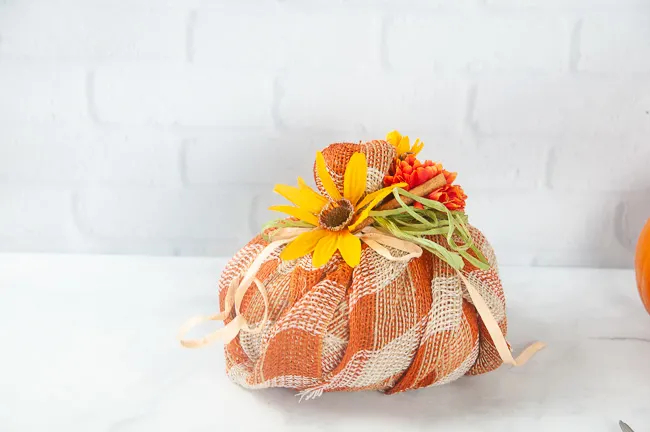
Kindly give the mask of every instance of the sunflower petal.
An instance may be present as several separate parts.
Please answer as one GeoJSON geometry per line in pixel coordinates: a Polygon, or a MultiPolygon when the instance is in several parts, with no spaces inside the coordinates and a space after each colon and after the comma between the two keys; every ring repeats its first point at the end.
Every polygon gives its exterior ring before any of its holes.
{"type": "Polygon", "coordinates": [[[316,229],[301,234],[287,245],[280,254],[280,258],[284,260],[294,260],[310,253],[315,249],[319,240],[329,233],[329,231],[321,229],[316,229]]]}
{"type": "MultiPolygon", "coordinates": [[[[372,199],[365,208],[361,212],[358,216],[354,223],[348,227],[350,231],[354,231],[355,228],[368,217],[371,210],[378,204],[397,187],[402,187],[406,184],[400,183],[382,189],[373,193],[374,197],[372,199]]],[[[363,208],[359,204],[358,208],[363,208]]],[[[366,197],[365,202],[368,197],[366,197]]]]}
{"type": "MultiPolygon", "coordinates": [[[[398,183],[382,189],[376,191],[372,193],[367,195],[356,207],[356,209],[361,209],[373,201],[379,195],[384,193],[385,190],[388,190],[389,194],[396,187],[403,187],[407,186],[407,183],[398,183]]],[[[382,196],[384,197],[388,195],[388,192],[382,196]]]]}
{"type": "Polygon", "coordinates": [[[325,190],[332,200],[338,200],[342,198],[342,197],[330,175],[327,168],[323,154],[321,152],[317,152],[316,161],[316,166],[317,174],[325,190]]]}
{"type": "Polygon", "coordinates": [[[319,213],[323,206],[327,201],[324,197],[316,198],[313,194],[303,189],[299,189],[295,187],[282,184],[276,184],[273,190],[297,206],[307,211],[315,214],[319,213]]]}
{"type": "Polygon", "coordinates": [[[329,231],[318,242],[314,251],[312,262],[313,267],[317,268],[322,266],[328,262],[336,251],[338,246],[338,233],[329,231]]]}
{"type": "Polygon", "coordinates": [[[359,238],[351,233],[349,230],[343,230],[339,235],[338,244],[338,248],[345,262],[351,267],[356,267],[360,263],[361,253],[361,242],[359,238]]]}
{"type": "Polygon", "coordinates": [[[410,151],[410,140],[408,136],[403,136],[398,145],[397,150],[399,155],[406,153],[410,151]]]}
{"type": "Polygon", "coordinates": [[[400,133],[396,130],[392,130],[394,131],[389,132],[386,137],[386,141],[390,143],[392,145],[397,148],[398,145],[402,137],[400,133]]]}
{"type": "Polygon", "coordinates": [[[351,202],[355,206],[365,191],[367,175],[367,163],[365,154],[361,153],[354,153],[347,164],[344,176],[344,191],[343,196],[351,202]]]}
{"type": "Polygon", "coordinates": [[[411,150],[412,154],[413,153],[416,155],[423,149],[424,145],[424,143],[417,138],[411,150]]]}
{"type": "Polygon", "coordinates": [[[286,205],[270,206],[269,209],[270,210],[282,212],[295,217],[302,221],[309,223],[315,226],[319,226],[318,217],[306,210],[301,208],[286,205]]]}
{"type": "Polygon", "coordinates": [[[311,202],[316,203],[317,201],[319,210],[320,211],[324,205],[328,203],[327,199],[309,186],[301,177],[298,177],[298,182],[299,188],[303,196],[311,202]]]}

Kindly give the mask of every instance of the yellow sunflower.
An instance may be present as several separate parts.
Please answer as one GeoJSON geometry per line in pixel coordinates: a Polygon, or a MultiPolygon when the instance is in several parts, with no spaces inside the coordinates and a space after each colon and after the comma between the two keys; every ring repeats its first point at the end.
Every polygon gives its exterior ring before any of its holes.
{"type": "Polygon", "coordinates": [[[404,182],[384,188],[364,196],[367,177],[367,165],[366,156],[362,153],[354,153],[347,164],[344,176],[343,195],[339,192],[327,169],[323,154],[318,151],[316,159],[316,171],[324,188],[331,199],[320,194],[308,186],[302,178],[298,178],[298,187],[278,184],[273,190],[290,201],[296,206],[284,205],[271,207],[268,209],[282,212],[314,226],[314,229],[301,234],[288,244],[279,256],[284,260],[293,260],[313,252],[312,263],[314,267],[319,267],[327,263],[338,249],[347,264],[352,267],[359,265],[361,253],[361,240],[352,233],[369,216],[369,212],[397,187],[404,187],[404,182]]]}
{"type": "Polygon", "coordinates": [[[398,131],[394,130],[394,131],[388,133],[386,139],[388,142],[396,148],[398,156],[399,157],[406,153],[411,153],[416,155],[424,148],[424,143],[417,139],[412,147],[410,145],[410,140],[408,136],[402,136],[398,131]]]}

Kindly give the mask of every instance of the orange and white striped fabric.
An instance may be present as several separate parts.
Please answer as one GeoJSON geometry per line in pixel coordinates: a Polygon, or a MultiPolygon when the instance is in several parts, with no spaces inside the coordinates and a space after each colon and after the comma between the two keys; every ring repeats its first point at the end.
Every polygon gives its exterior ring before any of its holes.
{"type": "MultiPolygon", "coordinates": [[[[225,346],[227,373],[233,381],[247,388],[285,387],[299,390],[307,399],[331,391],[379,390],[390,394],[402,391],[447,383],[463,376],[485,373],[500,366],[502,361],[456,270],[428,252],[407,262],[388,260],[364,244],[360,264],[352,270],[337,253],[324,267],[313,268],[310,255],[291,261],[282,261],[279,257],[281,246],[268,257],[255,276],[266,286],[268,297],[268,319],[262,331],[255,333],[243,331],[225,346]]],[[[367,193],[381,188],[383,178],[395,156],[394,148],[383,140],[359,144],[343,143],[329,145],[323,152],[330,173],[338,188],[343,189],[343,175],[347,162],[354,152],[364,152],[368,161],[367,193]]],[[[479,292],[505,335],[506,329],[505,301],[494,252],[483,235],[471,226],[470,233],[492,268],[480,271],[467,261],[462,272],[479,292]]],[[[221,310],[223,311],[228,290],[234,280],[241,277],[268,243],[257,235],[229,261],[219,280],[221,310]]],[[[257,290],[248,290],[241,303],[240,312],[251,325],[262,322],[265,311],[265,301],[257,290]]],[[[433,236],[434,240],[444,245],[446,240],[441,236],[433,236]]],[[[326,193],[316,175],[316,183],[322,194],[326,193]]]]}

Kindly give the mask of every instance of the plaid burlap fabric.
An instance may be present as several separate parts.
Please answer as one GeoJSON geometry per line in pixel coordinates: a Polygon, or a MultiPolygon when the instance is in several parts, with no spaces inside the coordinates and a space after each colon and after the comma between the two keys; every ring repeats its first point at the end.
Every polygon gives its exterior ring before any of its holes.
{"type": "MultiPolygon", "coordinates": [[[[264,329],[256,334],[243,331],[225,347],[227,373],[233,381],[247,388],[285,387],[300,390],[306,397],[315,397],[326,391],[380,390],[390,394],[407,390],[448,383],[466,374],[473,375],[490,371],[501,365],[502,361],[455,270],[428,252],[406,263],[387,260],[364,244],[360,264],[352,270],[337,253],[323,268],[313,268],[310,256],[287,262],[280,261],[278,248],[265,262],[255,276],[265,285],[269,299],[269,318],[264,329]]],[[[382,140],[360,144],[342,143],[329,145],[323,152],[332,177],[341,191],[345,165],[354,152],[365,152],[368,163],[367,192],[377,190],[395,155],[393,147],[382,140]]],[[[466,261],[463,272],[482,295],[505,336],[506,330],[505,302],[494,253],[484,236],[476,228],[470,228],[471,235],[490,263],[490,270],[479,270],[466,261]]],[[[219,284],[222,312],[227,290],[233,279],[242,276],[267,243],[258,235],[234,256],[223,271],[219,284]]],[[[250,324],[260,323],[264,312],[264,303],[258,291],[249,290],[244,298],[240,311],[250,324]]],[[[446,244],[442,236],[431,237],[441,244],[446,244]]],[[[320,193],[326,193],[316,177],[320,193]]]]}

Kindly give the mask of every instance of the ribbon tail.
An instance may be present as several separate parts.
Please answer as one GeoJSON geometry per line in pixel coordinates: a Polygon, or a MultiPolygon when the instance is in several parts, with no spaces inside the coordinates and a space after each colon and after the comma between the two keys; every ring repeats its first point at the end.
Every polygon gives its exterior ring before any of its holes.
{"type": "Polygon", "coordinates": [[[542,341],[537,341],[526,347],[526,348],[519,354],[515,360],[515,366],[522,366],[539,351],[545,348],[546,345],[542,341]]]}
{"type": "Polygon", "coordinates": [[[483,322],[496,348],[499,355],[504,363],[514,366],[520,366],[524,364],[537,352],[546,346],[541,342],[536,342],[527,347],[515,360],[506,340],[497,322],[483,298],[475,287],[461,272],[457,271],[457,274],[465,285],[477,311],[483,322]]]}
{"type": "MultiPolygon", "coordinates": [[[[253,329],[244,319],[243,327],[240,329],[253,334],[257,334],[261,332],[265,329],[266,324],[268,320],[269,310],[269,302],[268,293],[263,283],[256,278],[255,277],[254,281],[256,285],[264,303],[264,314],[262,319],[258,325],[253,329]]],[[[237,312],[239,309],[243,296],[237,300],[237,312]]],[[[237,317],[242,317],[239,311],[237,317]]]]}
{"type": "Polygon", "coordinates": [[[259,280],[255,276],[265,261],[278,247],[291,241],[300,231],[296,229],[291,230],[287,229],[279,232],[280,239],[273,241],[264,248],[251,264],[243,276],[232,280],[226,296],[224,312],[210,316],[200,316],[192,318],[181,327],[178,337],[182,346],[189,348],[196,348],[204,346],[218,340],[228,343],[234,339],[242,330],[254,333],[259,333],[264,329],[268,320],[269,308],[268,294],[263,283],[259,280]],[[240,310],[240,306],[247,291],[254,282],[264,302],[264,314],[261,322],[254,328],[250,327],[240,310]],[[184,339],[185,334],[198,325],[210,321],[223,321],[230,315],[234,305],[235,311],[235,316],[232,321],[222,328],[215,331],[200,339],[190,340],[184,339]]]}
{"type": "Polygon", "coordinates": [[[226,318],[222,314],[210,316],[200,316],[192,318],[183,325],[179,331],[178,337],[181,345],[187,348],[198,348],[209,344],[220,339],[225,343],[232,341],[246,324],[246,320],[240,315],[236,316],[232,321],[222,328],[215,331],[199,339],[184,339],[185,334],[198,325],[210,321],[222,320],[226,318]]]}

